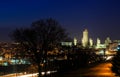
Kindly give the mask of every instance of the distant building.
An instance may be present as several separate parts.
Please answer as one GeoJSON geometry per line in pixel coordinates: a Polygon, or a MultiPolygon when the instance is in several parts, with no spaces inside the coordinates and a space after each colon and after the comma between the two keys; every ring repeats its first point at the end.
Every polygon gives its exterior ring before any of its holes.
{"type": "Polygon", "coordinates": [[[73,42],[76,47],[77,44],[77,40],[78,39],[74,38],[74,42],[73,42]]]}
{"type": "Polygon", "coordinates": [[[112,42],[108,36],[105,41],[105,45],[108,46],[111,42],[112,44],[112,42]]]}
{"type": "Polygon", "coordinates": [[[118,45],[120,45],[120,40],[113,40],[113,42],[109,44],[109,51],[118,51],[118,45]]]}
{"type": "Polygon", "coordinates": [[[83,32],[82,45],[83,47],[87,47],[88,45],[88,30],[86,28],[83,32]]]}
{"type": "Polygon", "coordinates": [[[93,47],[93,41],[90,37],[89,41],[90,47],[93,47]]]}
{"type": "Polygon", "coordinates": [[[101,41],[98,37],[97,40],[96,49],[106,48],[106,45],[105,44],[101,44],[101,41]]]}
{"type": "Polygon", "coordinates": [[[111,51],[117,51],[118,43],[119,42],[113,42],[109,44],[109,46],[108,50],[111,51]]]}
{"type": "Polygon", "coordinates": [[[97,39],[97,47],[99,47],[101,43],[100,39],[98,37],[97,39]]]}
{"type": "Polygon", "coordinates": [[[112,42],[120,43],[120,40],[115,40],[112,42]]]}
{"type": "Polygon", "coordinates": [[[61,42],[61,45],[64,46],[72,46],[72,42],[61,42]]]}

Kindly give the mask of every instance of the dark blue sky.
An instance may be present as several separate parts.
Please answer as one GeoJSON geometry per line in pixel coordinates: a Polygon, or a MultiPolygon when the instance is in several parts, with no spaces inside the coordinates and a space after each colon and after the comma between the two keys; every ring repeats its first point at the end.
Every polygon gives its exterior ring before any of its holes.
{"type": "Polygon", "coordinates": [[[108,38],[109,36],[112,40],[119,39],[120,39],[120,34],[119,36],[120,30],[120,1],[118,0],[2,0],[4,1],[0,1],[0,41],[5,41],[10,40],[10,37],[8,36],[13,29],[17,28],[30,26],[30,24],[34,21],[44,18],[48,18],[50,17],[55,19],[60,22],[63,27],[66,28],[72,37],[74,36],[81,40],[82,34],[82,30],[83,32],[84,28],[87,28],[89,32],[89,36],[94,39],[95,42],[97,37],[98,37],[102,40],[105,40],[107,36],[108,38]]]}

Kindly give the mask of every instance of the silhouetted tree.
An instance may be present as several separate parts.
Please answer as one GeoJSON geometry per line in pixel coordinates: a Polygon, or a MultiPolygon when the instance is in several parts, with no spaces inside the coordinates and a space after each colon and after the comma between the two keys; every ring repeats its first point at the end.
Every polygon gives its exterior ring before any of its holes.
{"type": "Polygon", "coordinates": [[[118,52],[117,53],[112,60],[112,68],[111,68],[114,73],[116,73],[116,75],[120,76],[120,44],[118,47],[118,52]]]}
{"type": "Polygon", "coordinates": [[[25,53],[29,55],[29,59],[34,63],[37,64],[38,68],[39,76],[40,77],[41,69],[41,68],[40,64],[43,59],[46,60],[47,60],[47,52],[55,48],[56,47],[58,47],[61,41],[64,41],[67,37],[68,34],[66,32],[56,20],[50,18],[48,19],[43,19],[32,23],[31,27],[29,28],[24,28],[24,29],[22,28],[14,30],[12,36],[14,41],[18,43],[19,43],[20,48],[24,49],[23,50],[22,54],[23,53],[25,53]]]}

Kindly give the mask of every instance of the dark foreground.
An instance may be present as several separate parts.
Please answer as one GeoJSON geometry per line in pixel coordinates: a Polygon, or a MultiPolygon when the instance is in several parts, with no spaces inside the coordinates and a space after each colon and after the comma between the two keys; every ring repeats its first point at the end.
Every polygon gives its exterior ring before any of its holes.
{"type": "MultiPolygon", "coordinates": [[[[103,63],[98,63],[97,65],[93,65],[88,67],[76,69],[70,70],[72,71],[58,73],[54,74],[48,77],[117,77],[115,75],[111,70],[111,66],[112,66],[110,62],[105,62],[103,63]]],[[[8,75],[7,77],[11,77],[12,76],[16,77],[17,76],[11,75],[10,76],[8,75]]],[[[1,77],[5,77],[4,75],[2,76],[0,76],[1,77]]],[[[32,77],[34,77],[33,75],[32,77]]]]}
{"type": "Polygon", "coordinates": [[[97,65],[89,67],[77,69],[77,70],[70,71],[62,74],[62,73],[55,77],[116,77],[114,73],[112,72],[110,68],[111,68],[112,64],[111,66],[111,63],[107,62],[103,63],[101,63],[97,65]]]}

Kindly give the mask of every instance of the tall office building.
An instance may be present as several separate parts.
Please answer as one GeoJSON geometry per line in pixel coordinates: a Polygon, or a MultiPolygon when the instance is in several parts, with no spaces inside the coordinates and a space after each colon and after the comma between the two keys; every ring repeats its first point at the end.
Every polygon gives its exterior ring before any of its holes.
{"type": "Polygon", "coordinates": [[[83,34],[82,43],[83,47],[87,47],[88,45],[88,30],[86,28],[83,32],[83,34]]]}
{"type": "Polygon", "coordinates": [[[90,37],[89,42],[91,48],[93,45],[93,41],[90,37]]]}
{"type": "Polygon", "coordinates": [[[77,40],[78,39],[74,38],[74,43],[75,47],[77,44],[77,40]]]}

